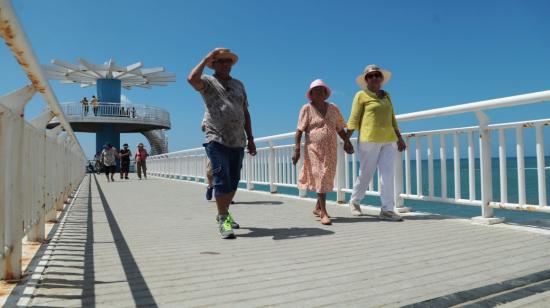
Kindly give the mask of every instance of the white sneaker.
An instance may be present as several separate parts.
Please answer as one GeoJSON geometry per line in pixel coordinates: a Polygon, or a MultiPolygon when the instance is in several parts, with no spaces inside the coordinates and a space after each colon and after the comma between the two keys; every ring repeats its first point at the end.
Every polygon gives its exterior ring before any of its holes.
{"type": "Polygon", "coordinates": [[[359,216],[363,214],[362,213],[361,209],[360,204],[355,202],[352,200],[350,200],[349,204],[351,215],[355,216],[359,216]]]}
{"type": "Polygon", "coordinates": [[[394,221],[403,221],[403,218],[399,215],[392,211],[381,211],[379,215],[379,219],[383,220],[394,221]]]}

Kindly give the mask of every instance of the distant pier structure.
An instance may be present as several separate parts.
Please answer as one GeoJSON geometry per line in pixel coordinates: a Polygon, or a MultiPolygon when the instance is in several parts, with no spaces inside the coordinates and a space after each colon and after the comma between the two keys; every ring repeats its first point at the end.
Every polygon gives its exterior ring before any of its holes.
{"type": "MultiPolygon", "coordinates": [[[[121,102],[121,88],[129,89],[136,87],[150,89],[154,86],[165,86],[169,83],[175,82],[176,77],[175,73],[166,72],[164,67],[143,68],[143,62],[138,62],[124,67],[116,64],[113,58],[103,64],[93,64],[81,58],[77,58],[77,65],[58,60],[52,60],[51,65],[45,65],[44,69],[49,79],[60,80],[62,84],[79,84],[82,88],[95,86],[98,105],[94,106],[88,96],[89,105],[86,109],[79,101],[61,104],[64,112],[74,131],[96,133],[96,152],[101,151],[104,144],[110,143],[120,150],[120,133],[142,133],[149,142],[152,154],[160,154],[168,152],[168,143],[165,133],[171,126],[169,112],[161,108],[146,105],[121,102]]],[[[59,125],[56,117],[48,124],[50,128],[59,125]]]]}

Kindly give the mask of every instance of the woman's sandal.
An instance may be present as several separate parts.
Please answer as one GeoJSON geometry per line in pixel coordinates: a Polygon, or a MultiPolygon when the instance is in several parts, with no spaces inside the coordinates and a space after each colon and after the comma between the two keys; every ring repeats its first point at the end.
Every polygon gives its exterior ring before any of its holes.
{"type": "Polygon", "coordinates": [[[326,225],[331,225],[332,223],[330,218],[327,214],[326,216],[321,217],[321,224],[326,225]]]}
{"type": "MultiPolygon", "coordinates": [[[[322,216],[320,214],[320,210],[314,210],[312,211],[313,215],[316,215],[314,216],[318,217],[322,216]]],[[[330,215],[327,216],[330,218],[330,215]]]]}

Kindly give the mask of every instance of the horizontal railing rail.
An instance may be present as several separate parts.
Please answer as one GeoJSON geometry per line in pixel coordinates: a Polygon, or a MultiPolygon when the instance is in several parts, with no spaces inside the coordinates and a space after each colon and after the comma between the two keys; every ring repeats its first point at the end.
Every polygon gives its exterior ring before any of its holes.
{"type": "Polygon", "coordinates": [[[43,73],[31,46],[15,15],[10,0],[0,0],[0,34],[3,39],[27,75],[31,84],[21,89],[0,97],[0,173],[0,279],[19,279],[22,274],[22,242],[24,237],[33,242],[42,242],[45,238],[45,222],[57,220],[56,210],[62,210],[65,202],[80,183],[84,175],[85,155],[72,129],[43,73]],[[46,110],[30,121],[24,119],[25,106],[37,92],[40,93],[47,105],[46,110]],[[57,128],[47,130],[46,125],[53,117],[57,117],[60,124],[57,128]]]}
{"type": "MultiPolygon", "coordinates": [[[[490,223],[499,222],[493,216],[492,208],[498,208],[539,212],[550,212],[547,202],[546,171],[544,148],[544,127],[550,125],[550,119],[546,119],[508,123],[489,124],[489,118],[482,110],[494,109],[526,104],[533,104],[550,100],[550,91],[539,92],[405,114],[396,116],[399,122],[468,113],[475,113],[480,125],[466,127],[402,133],[408,145],[408,149],[396,156],[395,197],[396,209],[401,212],[409,210],[404,206],[404,200],[420,200],[482,207],[481,220],[490,223]],[[526,189],[525,146],[523,137],[525,132],[535,134],[535,165],[528,172],[536,171],[536,193],[527,198],[526,189]],[[506,149],[506,135],[507,131],[514,131],[516,138],[516,156],[508,156],[506,149]],[[518,198],[510,198],[510,186],[507,179],[511,176],[518,179],[513,188],[518,198]],[[498,148],[498,155],[492,158],[491,147],[498,148]],[[466,154],[463,158],[461,150],[466,145],[466,154]],[[514,168],[507,168],[513,162],[514,168]]],[[[297,180],[302,164],[302,159],[295,167],[291,161],[294,145],[294,132],[255,139],[258,153],[255,157],[247,155],[244,160],[241,178],[247,189],[254,189],[254,185],[268,185],[271,192],[276,192],[278,187],[298,188],[297,180]]],[[[206,155],[203,148],[193,148],[150,157],[149,170],[153,175],[199,181],[205,180],[206,155]]],[[[349,155],[344,152],[342,144],[339,140],[337,170],[334,190],[339,202],[345,202],[345,193],[352,193],[353,183],[359,172],[359,162],[356,154],[349,155]]],[[[379,196],[379,181],[377,173],[369,185],[367,195],[379,196]]],[[[299,191],[299,196],[306,196],[306,191],[299,191]]]]}
{"type": "Polygon", "coordinates": [[[169,112],[161,108],[141,104],[123,103],[125,104],[102,102],[95,106],[90,103],[86,106],[81,103],[73,102],[61,104],[62,110],[64,114],[70,121],[79,120],[90,120],[108,117],[129,120],[153,122],[163,126],[170,127],[170,116],[169,112]]]}

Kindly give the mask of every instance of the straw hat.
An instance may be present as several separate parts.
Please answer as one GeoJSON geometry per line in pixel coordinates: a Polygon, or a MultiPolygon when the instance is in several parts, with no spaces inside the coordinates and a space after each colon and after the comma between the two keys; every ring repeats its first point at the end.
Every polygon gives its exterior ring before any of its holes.
{"type": "Polygon", "coordinates": [[[310,100],[312,100],[311,95],[311,90],[316,87],[320,87],[318,86],[324,87],[327,93],[327,98],[330,97],[331,93],[331,90],[325,82],[321,79],[315,79],[310,85],[309,89],[306,94],[306,98],[307,98],[310,100]]]}
{"type": "Polygon", "coordinates": [[[238,56],[229,49],[227,48],[217,48],[218,52],[217,53],[214,57],[214,60],[208,63],[207,62],[207,67],[211,69],[213,69],[213,64],[216,60],[223,59],[229,59],[232,61],[232,65],[236,64],[238,60],[238,56]]]}
{"type": "Polygon", "coordinates": [[[367,86],[367,84],[365,80],[365,76],[369,73],[376,71],[380,72],[383,76],[383,78],[382,85],[386,84],[391,78],[392,75],[390,71],[380,68],[379,66],[374,64],[369,64],[364,70],[363,74],[359,75],[356,79],[357,84],[359,85],[361,89],[365,89],[367,86]]]}

